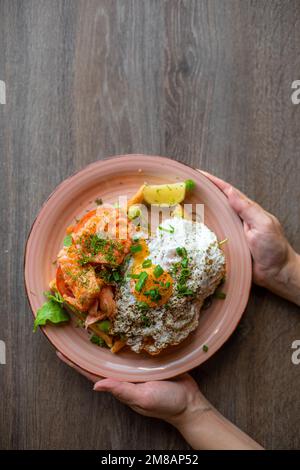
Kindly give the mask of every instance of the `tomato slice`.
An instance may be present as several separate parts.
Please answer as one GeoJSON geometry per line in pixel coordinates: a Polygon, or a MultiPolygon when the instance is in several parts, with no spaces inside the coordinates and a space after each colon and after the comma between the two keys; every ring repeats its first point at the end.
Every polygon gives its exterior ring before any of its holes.
{"type": "Polygon", "coordinates": [[[85,214],[79,221],[74,227],[73,225],[73,232],[75,233],[79,231],[85,224],[90,218],[96,215],[96,209],[94,209],[85,214]]]}
{"type": "Polygon", "coordinates": [[[62,270],[60,266],[58,266],[56,273],[56,285],[59,292],[62,296],[67,295],[65,296],[73,297],[73,294],[71,290],[70,290],[65,282],[62,270]]]}

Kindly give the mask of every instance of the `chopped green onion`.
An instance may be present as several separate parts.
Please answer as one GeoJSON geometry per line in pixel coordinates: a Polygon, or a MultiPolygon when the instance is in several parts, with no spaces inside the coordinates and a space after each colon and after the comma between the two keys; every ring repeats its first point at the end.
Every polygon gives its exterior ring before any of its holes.
{"type": "Polygon", "coordinates": [[[137,307],[142,310],[147,310],[149,309],[149,305],[145,302],[142,301],[137,303],[137,307]]]}
{"type": "Polygon", "coordinates": [[[139,278],[135,286],[135,290],[138,292],[140,292],[142,289],[148,277],[148,276],[147,272],[143,271],[142,271],[139,276],[139,278]]]}
{"type": "Polygon", "coordinates": [[[176,250],[177,254],[182,257],[187,257],[187,252],[185,247],[177,247],[176,250]]]}
{"type": "Polygon", "coordinates": [[[189,191],[194,189],[196,186],[195,182],[191,179],[189,179],[185,181],[185,185],[186,189],[187,190],[189,191]]]}
{"type": "Polygon", "coordinates": [[[140,275],[138,274],[129,274],[128,277],[134,279],[139,279],[140,275]]]}
{"type": "Polygon", "coordinates": [[[143,268],[147,268],[151,266],[152,265],[152,261],[149,259],[147,259],[143,261],[142,266],[143,268]]]}
{"type": "Polygon", "coordinates": [[[101,347],[105,347],[106,345],[105,341],[100,337],[95,334],[93,334],[90,338],[90,340],[92,343],[97,345],[101,347]]]}
{"type": "Polygon", "coordinates": [[[142,314],[141,317],[143,324],[144,327],[149,327],[151,324],[151,320],[144,314],[142,314]]]}
{"type": "Polygon", "coordinates": [[[158,225],[159,230],[167,232],[172,234],[173,232],[174,234],[175,228],[171,225],[169,225],[170,229],[168,229],[159,225],[159,227],[158,225]]]}
{"type": "Polygon", "coordinates": [[[161,276],[162,275],[164,271],[162,267],[159,265],[157,265],[154,270],[153,272],[155,277],[157,278],[161,276]]]}
{"type": "Polygon", "coordinates": [[[180,285],[180,283],[177,287],[177,289],[178,293],[182,296],[190,296],[194,295],[194,291],[186,287],[188,286],[185,285],[180,285]]]}
{"type": "Polygon", "coordinates": [[[144,292],[144,295],[149,296],[150,296],[150,299],[155,302],[159,301],[162,298],[160,293],[157,287],[153,289],[149,289],[151,290],[144,292]]]}
{"type": "Polygon", "coordinates": [[[203,349],[204,352],[208,352],[208,348],[209,350],[208,346],[204,344],[202,349],[203,349]]]}
{"type": "Polygon", "coordinates": [[[142,245],[138,245],[140,244],[136,245],[132,245],[130,248],[131,253],[136,253],[142,251],[142,245]]]}
{"type": "Polygon", "coordinates": [[[120,275],[118,271],[113,271],[112,274],[113,278],[117,283],[120,279],[120,275]]]}
{"type": "Polygon", "coordinates": [[[168,288],[169,288],[171,284],[170,283],[169,281],[165,283],[165,287],[168,288]]]}
{"type": "Polygon", "coordinates": [[[183,258],[182,262],[181,263],[182,267],[186,268],[188,265],[188,258],[183,258]]]}

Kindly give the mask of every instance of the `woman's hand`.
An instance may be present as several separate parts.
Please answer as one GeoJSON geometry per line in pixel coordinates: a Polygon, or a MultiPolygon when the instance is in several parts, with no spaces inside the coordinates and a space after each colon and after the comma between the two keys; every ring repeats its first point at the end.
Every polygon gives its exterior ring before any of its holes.
{"type": "Polygon", "coordinates": [[[94,390],[98,392],[110,392],[120,401],[142,415],[162,419],[176,427],[190,445],[196,449],[261,449],[261,446],[227,420],[207,401],[190,375],[184,374],[168,381],[154,381],[143,383],[131,383],[110,379],[105,379],[92,375],[81,369],[64,357],[61,353],[57,352],[57,357],[94,383],[94,390]]]}
{"type": "Polygon", "coordinates": [[[222,190],[227,197],[231,206],[243,221],[244,229],[249,248],[253,258],[253,279],[256,284],[265,287],[279,295],[300,305],[300,257],[293,249],[287,240],[285,236],[281,225],[275,216],[269,213],[256,203],[248,198],[242,193],[228,183],[206,172],[201,172],[206,176],[217,186],[222,190]]]}
{"type": "Polygon", "coordinates": [[[105,379],[90,374],[75,365],[58,352],[57,355],[61,360],[76,370],[94,383],[94,390],[98,392],[110,392],[120,401],[131,407],[135,411],[145,416],[153,417],[162,419],[174,425],[180,425],[180,423],[188,419],[191,414],[204,412],[211,407],[190,375],[185,374],[168,381],[153,381],[142,383],[134,383],[123,382],[112,379],[105,379]]]}

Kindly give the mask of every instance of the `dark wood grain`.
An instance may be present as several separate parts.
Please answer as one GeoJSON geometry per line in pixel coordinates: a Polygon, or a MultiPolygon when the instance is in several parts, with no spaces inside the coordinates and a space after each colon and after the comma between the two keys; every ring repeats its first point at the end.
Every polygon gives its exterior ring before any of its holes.
{"type": "MultiPolygon", "coordinates": [[[[25,240],[35,216],[43,202],[60,181],[92,161],[120,153],[145,153],[165,155],[208,170],[232,182],[280,218],[292,243],[300,251],[299,200],[300,106],[293,105],[290,99],[292,81],[300,78],[300,1],[128,0],[60,0],[0,0],[0,79],[5,80],[7,88],[7,105],[0,105],[0,137],[1,179],[0,193],[1,225],[0,338],[7,344],[7,366],[0,366],[0,449],[67,449],[182,449],[189,448],[176,431],[162,422],[141,417],[109,396],[92,393],[90,384],[58,361],[53,350],[41,333],[32,334],[32,321],[23,286],[23,253],[25,240]]],[[[261,289],[254,287],[246,313],[238,329],[224,347],[202,367],[193,372],[203,391],[222,413],[265,446],[272,448],[300,448],[299,412],[300,367],[291,364],[291,342],[300,337],[299,309],[261,289]]]]}

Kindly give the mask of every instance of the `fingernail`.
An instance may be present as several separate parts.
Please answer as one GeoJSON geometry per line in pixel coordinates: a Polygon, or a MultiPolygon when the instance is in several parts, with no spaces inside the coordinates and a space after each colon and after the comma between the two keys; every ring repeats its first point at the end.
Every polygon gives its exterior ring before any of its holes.
{"type": "Polygon", "coordinates": [[[97,383],[95,384],[94,385],[93,390],[96,391],[102,390],[101,389],[101,385],[97,383]]]}

